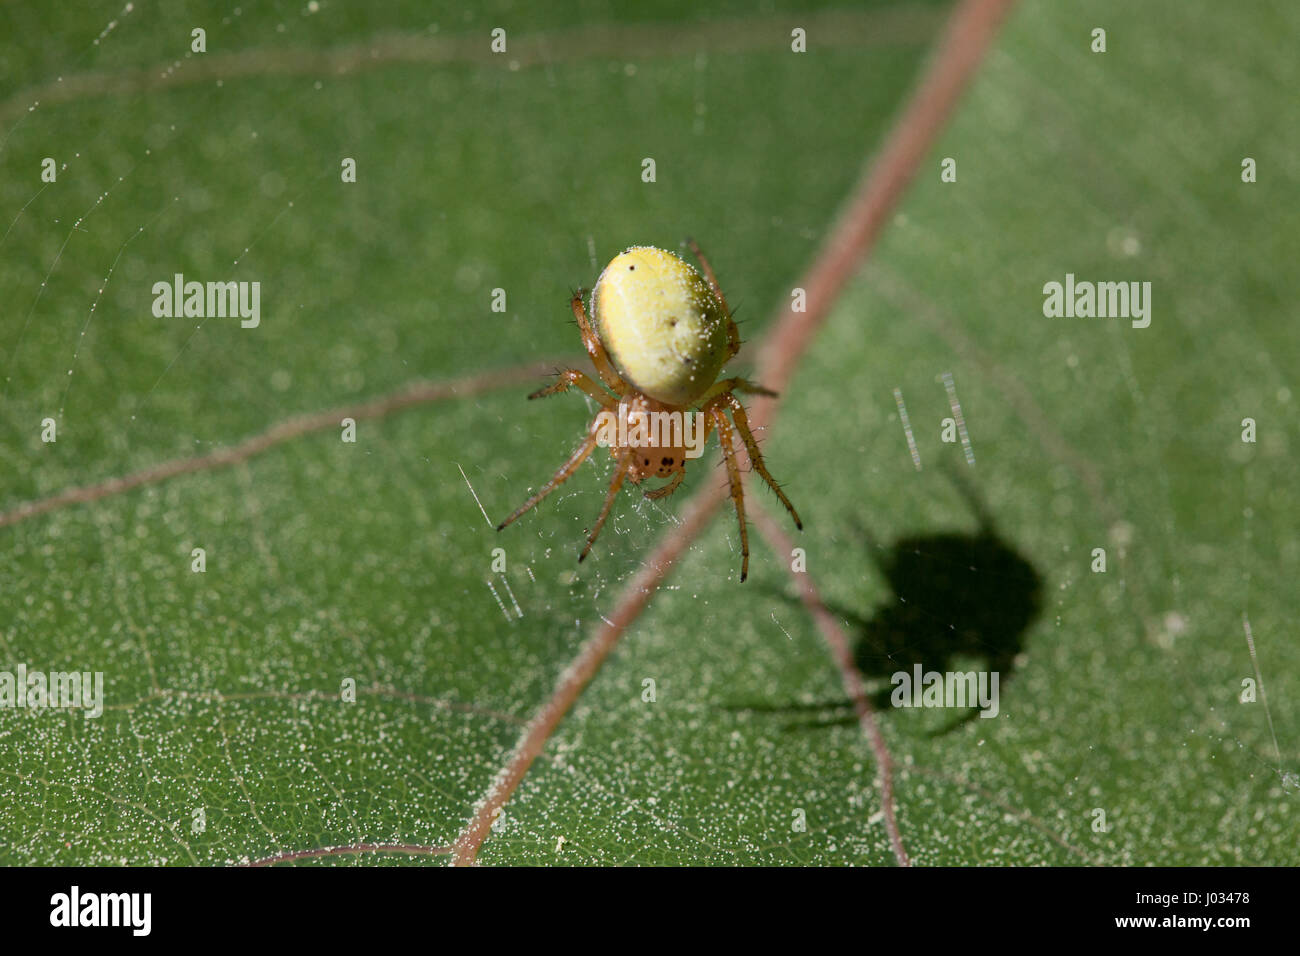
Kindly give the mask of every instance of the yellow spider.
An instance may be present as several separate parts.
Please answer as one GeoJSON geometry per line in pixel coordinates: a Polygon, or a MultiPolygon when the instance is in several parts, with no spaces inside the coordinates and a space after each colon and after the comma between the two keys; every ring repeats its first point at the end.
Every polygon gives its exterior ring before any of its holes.
{"type": "Polygon", "coordinates": [[[742,378],[716,380],[724,364],[741,348],[738,330],[708,261],[693,240],[687,242],[703,269],[704,277],[677,255],[652,247],[631,247],[613,259],[599,277],[590,301],[596,328],[588,321],[580,289],[570,300],[583,343],[605,387],[573,368],[560,371],[556,382],[528,396],[532,400],[578,387],[602,406],[581,446],[537,493],[497,526],[499,532],[532,508],[572,475],[605,437],[618,436],[607,442],[617,465],[600,513],[578,561],[587,556],[625,479],[637,484],[649,477],[671,478],[667,484],[644,494],[653,500],[672,494],[684,479],[688,447],[698,454],[704,441],[690,446],[685,428],[647,428],[645,422],[684,421],[691,412],[704,416],[703,439],[717,429],[739,524],[742,549],[741,582],[747,578],[749,552],[740,469],[737,463],[729,410],[754,468],[786,506],[799,530],[803,529],[798,513],[767,470],[735,391],[771,396],[777,393],[742,378]]]}

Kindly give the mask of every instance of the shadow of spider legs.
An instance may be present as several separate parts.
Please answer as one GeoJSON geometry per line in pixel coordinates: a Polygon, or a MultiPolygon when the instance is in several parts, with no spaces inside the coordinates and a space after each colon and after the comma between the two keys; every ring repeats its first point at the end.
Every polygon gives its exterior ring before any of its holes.
{"type": "MultiPolygon", "coordinates": [[[[872,693],[872,704],[880,713],[893,710],[891,675],[921,667],[922,672],[964,670],[957,663],[978,661],[981,669],[999,673],[1002,687],[1014,672],[1014,661],[1022,649],[1025,634],[1042,609],[1042,579],[1029,560],[999,536],[973,491],[952,475],[979,518],[981,527],[976,534],[950,532],[902,537],[887,547],[877,543],[866,529],[857,528],[868,557],[888,586],[889,594],[868,617],[850,608],[831,606],[832,612],[851,627],[855,662],[872,693]]],[[[775,713],[825,715],[787,724],[788,729],[813,729],[856,722],[851,703],[841,699],[808,704],[744,706],[738,709],[775,713]]],[[[972,706],[931,735],[947,734],[978,716],[979,710],[972,706]]],[[[782,592],[780,598],[794,605],[799,601],[782,592]]]]}

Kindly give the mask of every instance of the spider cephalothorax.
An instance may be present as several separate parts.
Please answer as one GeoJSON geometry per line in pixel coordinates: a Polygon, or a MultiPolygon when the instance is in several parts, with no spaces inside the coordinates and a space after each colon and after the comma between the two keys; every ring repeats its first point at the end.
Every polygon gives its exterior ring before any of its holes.
{"type": "Polygon", "coordinates": [[[694,242],[689,245],[704,270],[704,277],[679,257],[654,247],[631,247],[611,261],[599,277],[591,298],[595,328],[587,318],[580,289],[570,301],[584,345],[605,388],[577,369],[560,370],[556,382],[528,396],[535,399],[577,387],[602,405],[582,445],[541,489],[497,527],[499,531],[532,508],[576,471],[598,444],[606,444],[618,464],[601,511],[578,560],[586,558],[625,479],[635,484],[652,477],[669,478],[668,483],[644,494],[648,499],[669,496],[684,480],[686,461],[699,455],[710,431],[717,428],[740,529],[742,552],[741,582],[747,577],[749,551],[741,477],[733,441],[733,420],[753,467],[778,496],[801,530],[803,526],[794,508],[767,470],[735,391],[772,396],[776,393],[741,378],[717,380],[724,364],[740,350],[739,333],[711,268],[694,242]]]}
{"type": "MultiPolygon", "coordinates": [[[[612,458],[619,460],[622,449],[631,447],[632,453],[628,461],[627,480],[635,484],[652,477],[666,478],[684,474],[692,431],[698,432],[688,411],[673,407],[640,393],[632,393],[624,396],[614,409],[603,409],[595,424],[605,423],[607,430],[604,435],[597,434],[597,443],[608,447],[612,458]]],[[[698,446],[692,445],[690,451],[695,451],[698,446]]],[[[663,497],[652,492],[652,497],[663,497]]]]}

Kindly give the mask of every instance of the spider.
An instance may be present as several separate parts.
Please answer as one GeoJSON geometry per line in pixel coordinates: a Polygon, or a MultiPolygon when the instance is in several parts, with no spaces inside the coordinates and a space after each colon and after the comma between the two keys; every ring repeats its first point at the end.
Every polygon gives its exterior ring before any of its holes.
{"type": "Polygon", "coordinates": [[[618,439],[606,442],[617,465],[598,518],[578,559],[587,557],[625,480],[638,484],[650,477],[669,478],[667,484],[644,493],[649,500],[670,496],[684,480],[688,451],[686,428],[645,429],[644,421],[685,420],[691,410],[704,418],[702,439],[690,449],[699,454],[709,434],[716,427],[739,525],[742,552],[741,583],[747,578],[749,554],[743,492],[729,411],[753,467],[780,499],[799,529],[803,527],[797,511],[769,473],[751,431],[745,409],[733,392],[775,396],[773,391],[740,377],[717,380],[723,366],[740,349],[739,333],[710,264],[693,240],[686,241],[704,271],[704,277],[677,255],[651,246],[633,246],[615,257],[602,272],[590,297],[594,328],[583,307],[584,290],[575,291],[570,303],[584,345],[605,388],[573,367],[557,371],[557,381],[529,395],[532,400],[578,388],[602,405],[583,442],[543,487],[496,527],[499,532],[531,509],[576,472],[616,423],[618,439]]]}

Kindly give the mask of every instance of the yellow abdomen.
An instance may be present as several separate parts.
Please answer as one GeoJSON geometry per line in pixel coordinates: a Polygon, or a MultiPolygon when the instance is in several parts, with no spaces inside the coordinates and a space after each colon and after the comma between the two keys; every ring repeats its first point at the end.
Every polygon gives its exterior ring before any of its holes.
{"type": "Polygon", "coordinates": [[[687,406],[714,384],[728,356],[727,314],[703,277],[687,263],[671,253],[652,247],[632,247],[613,259],[599,277],[591,298],[597,332],[617,369],[629,383],[649,397],[673,406],[687,406]]]}

